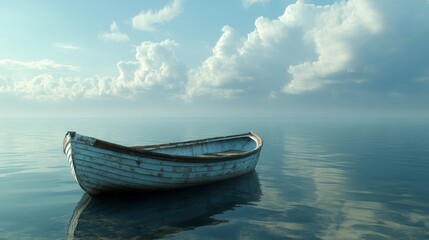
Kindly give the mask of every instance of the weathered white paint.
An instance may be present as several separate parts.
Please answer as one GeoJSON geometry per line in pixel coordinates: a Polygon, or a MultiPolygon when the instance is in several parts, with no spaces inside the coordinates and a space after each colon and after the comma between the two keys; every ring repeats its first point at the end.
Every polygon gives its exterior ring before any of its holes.
{"type": "Polygon", "coordinates": [[[256,133],[251,133],[191,141],[173,143],[138,147],[126,147],[103,141],[90,137],[77,134],[73,132],[67,132],[63,144],[63,150],[67,156],[72,174],[81,187],[92,196],[115,191],[136,190],[165,190],[193,186],[231,178],[244,174],[254,169],[257,163],[262,146],[262,140],[256,133]]]}

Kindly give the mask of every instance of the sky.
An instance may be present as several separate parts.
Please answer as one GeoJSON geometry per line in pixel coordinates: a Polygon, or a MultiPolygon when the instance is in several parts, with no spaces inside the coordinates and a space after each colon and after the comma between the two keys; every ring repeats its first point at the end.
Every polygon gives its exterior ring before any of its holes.
{"type": "Polygon", "coordinates": [[[350,116],[429,116],[429,0],[404,1],[376,0],[323,1],[309,0],[234,0],[208,1],[194,0],[110,1],[0,0],[0,117],[42,116],[72,117],[274,117],[329,115],[350,116]]]}

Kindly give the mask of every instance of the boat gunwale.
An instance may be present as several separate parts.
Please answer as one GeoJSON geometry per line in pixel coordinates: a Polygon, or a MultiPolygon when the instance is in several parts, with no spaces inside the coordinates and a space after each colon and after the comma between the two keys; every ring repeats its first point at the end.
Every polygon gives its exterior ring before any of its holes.
{"type": "Polygon", "coordinates": [[[93,147],[117,153],[125,154],[138,157],[149,158],[160,160],[176,162],[186,162],[201,163],[220,162],[241,159],[259,152],[263,145],[262,138],[254,132],[250,132],[241,134],[217,137],[194,140],[151,145],[139,146],[134,146],[130,147],[91,137],[79,134],[73,131],[66,132],[66,135],[63,143],[68,142],[71,144],[76,135],[90,139],[93,143],[91,144],[83,142],[79,142],[79,143],[93,147]],[[139,148],[157,148],[169,146],[189,145],[231,138],[239,138],[241,137],[245,137],[249,138],[256,143],[256,147],[251,150],[231,155],[216,156],[210,155],[178,155],[155,152],[150,150],[138,149],[139,148]],[[66,136],[70,136],[68,140],[66,136]]]}

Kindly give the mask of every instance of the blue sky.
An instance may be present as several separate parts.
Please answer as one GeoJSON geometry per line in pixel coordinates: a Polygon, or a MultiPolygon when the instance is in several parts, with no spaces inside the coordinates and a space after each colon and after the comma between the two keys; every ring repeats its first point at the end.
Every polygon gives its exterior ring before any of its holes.
{"type": "Polygon", "coordinates": [[[0,116],[77,116],[172,117],[195,116],[203,117],[222,116],[267,116],[324,115],[359,116],[364,115],[429,116],[429,27],[429,0],[405,1],[372,1],[368,0],[350,1],[293,1],[253,0],[218,1],[176,0],[139,1],[7,1],[0,1],[0,116]]]}

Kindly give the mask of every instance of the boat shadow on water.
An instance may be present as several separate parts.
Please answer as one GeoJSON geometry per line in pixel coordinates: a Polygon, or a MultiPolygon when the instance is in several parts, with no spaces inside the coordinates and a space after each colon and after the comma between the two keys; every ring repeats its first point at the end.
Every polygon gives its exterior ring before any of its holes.
{"type": "Polygon", "coordinates": [[[248,205],[260,201],[262,193],[257,173],[253,171],[240,177],[208,185],[166,192],[143,193],[101,197],[93,198],[85,193],[77,205],[70,220],[67,233],[67,239],[126,238],[138,238],[149,239],[170,237],[183,231],[191,230],[201,226],[222,224],[229,221],[213,218],[214,215],[220,214],[244,205],[248,205]]]}

